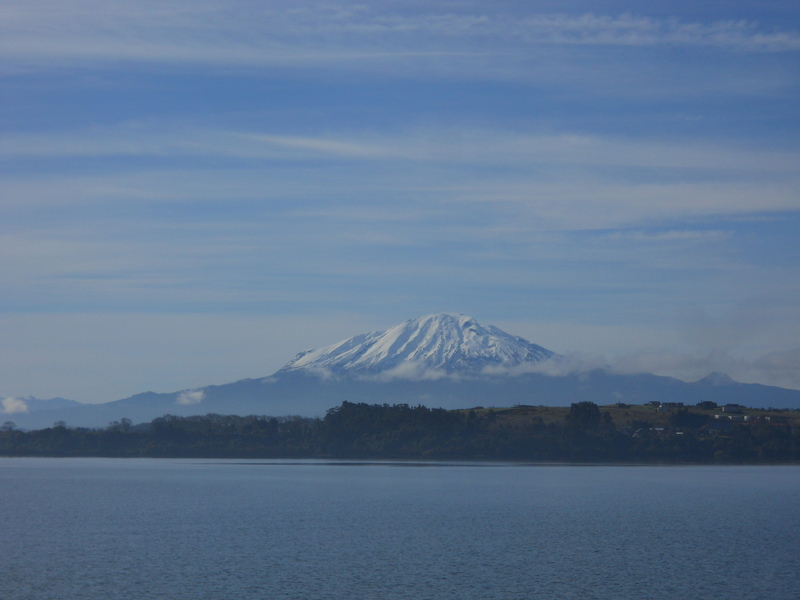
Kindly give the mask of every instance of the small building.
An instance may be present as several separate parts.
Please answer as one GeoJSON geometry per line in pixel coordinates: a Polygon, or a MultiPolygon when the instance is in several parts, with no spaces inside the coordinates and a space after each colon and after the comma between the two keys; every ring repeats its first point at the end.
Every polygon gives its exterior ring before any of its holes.
{"type": "Polygon", "coordinates": [[[764,417],[764,421],[771,423],[788,423],[789,421],[788,417],[782,416],[769,415],[764,417]]]}
{"type": "Polygon", "coordinates": [[[715,414],[714,417],[717,420],[723,420],[739,422],[743,422],[750,419],[744,415],[738,414],[715,414]]]}

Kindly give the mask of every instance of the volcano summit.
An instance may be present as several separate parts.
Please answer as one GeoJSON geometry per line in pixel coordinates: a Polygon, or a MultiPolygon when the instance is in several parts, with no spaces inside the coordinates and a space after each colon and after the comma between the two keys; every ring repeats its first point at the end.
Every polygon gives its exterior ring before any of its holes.
{"type": "Polygon", "coordinates": [[[463,375],[477,376],[492,371],[540,362],[556,356],[553,352],[519,337],[513,336],[491,325],[485,327],[469,316],[442,313],[416,318],[381,332],[361,334],[324,348],[302,352],[275,374],[276,378],[291,374],[346,377],[379,375],[385,378],[412,378],[463,375]]]}

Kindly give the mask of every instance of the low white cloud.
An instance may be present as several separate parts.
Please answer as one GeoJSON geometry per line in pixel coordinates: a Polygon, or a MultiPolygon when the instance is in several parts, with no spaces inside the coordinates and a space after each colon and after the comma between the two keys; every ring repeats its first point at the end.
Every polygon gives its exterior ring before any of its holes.
{"type": "Polygon", "coordinates": [[[303,368],[303,375],[317,378],[323,381],[331,381],[336,379],[335,374],[327,367],[319,365],[309,365],[303,368]]]}
{"type": "Polygon", "coordinates": [[[705,310],[698,308],[684,311],[677,324],[681,337],[693,347],[705,351],[711,356],[715,353],[732,351],[755,339],[768,327],[776,327],[775,318],[771,315],[769,310],[754,303],[740,305],[722,314],[713,315],[705,310]]]}
{"type": "Polygon", "coordinates": [[[176,400],[176,404],[187,406],[195,405],[201,403],[205,397],[205,392],[202,390],[187,390],[181,392],[176,400]]]}
{"type": "MultiPolygon", "coordinates": [[[[380,373],[358,375],[359,380],[386,382],[401,380],[412,381],[432,381],[446,379],[467,381],[481,376],[516,377],[528,374],[538,374],[553,377],[581,375],[600,370],[626,375],[646,373],[675,378],[688,382],[698,381],[712,373],[725,373],[738,383],[756,383],[800,390],[800,349],[774,352],[755,360],[739,357],[725,351],[716,350],[704,355],[670,349],[650,349],[638,350],[608,358],[600,354],[584,352],[571,352],[535,363],[526,363],[514,366],[497,365],[484,368],[479,375],[458,375],[412,363],[401,364],[394,368],[380,373]]],[[[338,377],[325,367],[310,367],[303,370],[305,375],[317,377],[324,381],[335,381],[338,377]]]]}
{"type": "Polygon", "coordinates": [[[16,414],[27,413],[29,412],[29,408],[26,402],[22,399],[11,397],[7,397],[1,400],[0,404],[2,407],[2,414],[16,414]]]}
{"type": "Polygon", "coordinates": [[[724,372],[734,376],[733,371],[740,371],[743,363],[739,361],[734,361],[728,353],[716,351],[704,356],[675,350],[654,348],[638,350],[611,358],[611,366],[614,372],[622,374],[649,373],[664,376],[669,376],[686,381],[697,381],[712,372],[724,372]]]}
{"type": "Polygon", "coordinates": [[[588,353],[575,352],[564,355],[556,355],[549,359],[534,363],[524,363],[512,366],[502,365],[487,366],[478,373],[470,375],[451,373],[441,369],[429,368],[421,364],[411,363],[404,363],[380,373],[360,375],[360,379],[378,381],[406,380],[417,381],[432,381],[444,379],[459,380],[468,380],[485,376],[501,376],[514,377],[534,373],[557,377],[580,373],[586,373],[597,369],[610,368],[604,357],[588,353]]]}
{"type": "Polygon", "coordinates": [[[445,370],[427,368],[423,365],[412,363],[403,363],[393,368],[387,370],[375,375],[364,376],[364,379],[370,379],[380,381],[402,380],[421,381],[433,381],[447,378],[456,379],[461,377],[449,374],[445,370]]]}
{"type": "Polygon", "coordinates": [[[794,350],[777,351],[766,355],[753,362],[751,366],[754,381],[768,381],[775,385],[795,389],[800,389],[800,349],[792,349],[794,350]]]}
{"type": "MultiPolygon", "coordinates": [[[[363,372],[352,374],[356,379],[362,381],[372,381],[387,382],[397,380],[422,381],[432,381],[446,378],[459,379],[463,376],[449,374],[443,370],[427,368],[423,365],[414,363],[402,363],[395,367],[378,373],[363,372]]],[[[325,381],[340,381],[340,376],[323,365],[312,364],[303,367],[300,371],[304,376],[313,377],[325,381]]],[[[263,381],[269,383],[276,380],[272,378],[267,378],[263,381]]]]}
{"type": "Polygon", "coordinates": [[[646,373],[672,377],[689,382],[700,380],[712,373],[723,373],[740,383],[756,383],[792,389],[800,389],[800,349],[773,352],[755,360],[738,356],[731,352],[716,349],[704,355],[665,349],[653,349],[640,351],[617,357],[611,361],[611,367],[614,372],[625,374],[646,373]]]}
{"type": "Polygon", "coordinates": [[[624,375],[647,373],[679,379],[688,382],[698,381],[713,373],[723,373],[740,383],[755,383],[792,389],[800,389],[800,349],[773,352],[754,360],[742,357],[723,350],[714,350],[704,354],[694,354],[690,352],[664,348],[638,349],[609,359],[599,354],[576,352],[556,356],[541,362],[508,367],[499,366],[486,368],[482,374],[500,376],[516,376],[535,373],[556,377],[588,373],[600,369],[624,375]]]}
{"type": "Polygon", "coordinates": [[[533,363],[524,363],[512,366],[496,365],[487,367],[482,370],[481,375],[502,376],[518,376],[528,374],[539,374],[556,377],[560,377],[580,373],[584,373],[610,367],[603,356],[584,352],[572,352],[561,355],[555,355],[548,359],[533,363]]]}

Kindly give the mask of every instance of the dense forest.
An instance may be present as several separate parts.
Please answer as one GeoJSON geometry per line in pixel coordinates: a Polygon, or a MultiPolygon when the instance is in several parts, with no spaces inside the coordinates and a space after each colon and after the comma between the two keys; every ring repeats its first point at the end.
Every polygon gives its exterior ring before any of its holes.
{"type": "Polygon", "coordinates": [[[463,410],[430,409],[423,406],[354,403],[346,402],[319,418],[204,415],[188,417],[164,416],[136,426],[127,419],[113,422],[103,429],[71,428],[60,422],[47,429],[23,432],[7,421],[0,429],[0,456],[250,458],[415,459],[628,463],[800,463],[800,412],[745,409],[723,414],[712,402],[693,406],[599,406],[590,402],[578,402],[567,408],[521,406],[505,409],[476,408],[463,410]]]}

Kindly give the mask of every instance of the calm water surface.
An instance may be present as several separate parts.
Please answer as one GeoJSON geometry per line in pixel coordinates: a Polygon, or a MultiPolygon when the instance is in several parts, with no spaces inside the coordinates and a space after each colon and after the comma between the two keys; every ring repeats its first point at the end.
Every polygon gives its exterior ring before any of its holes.
{"type": "Polygon", "coordinates": [[[800,599],[800,467],[609,467],[455,464],[83,459],[0,459],[0,597],[10,600],[32,599],[349,599],[660,599],[665,598],[800,599]]]}

